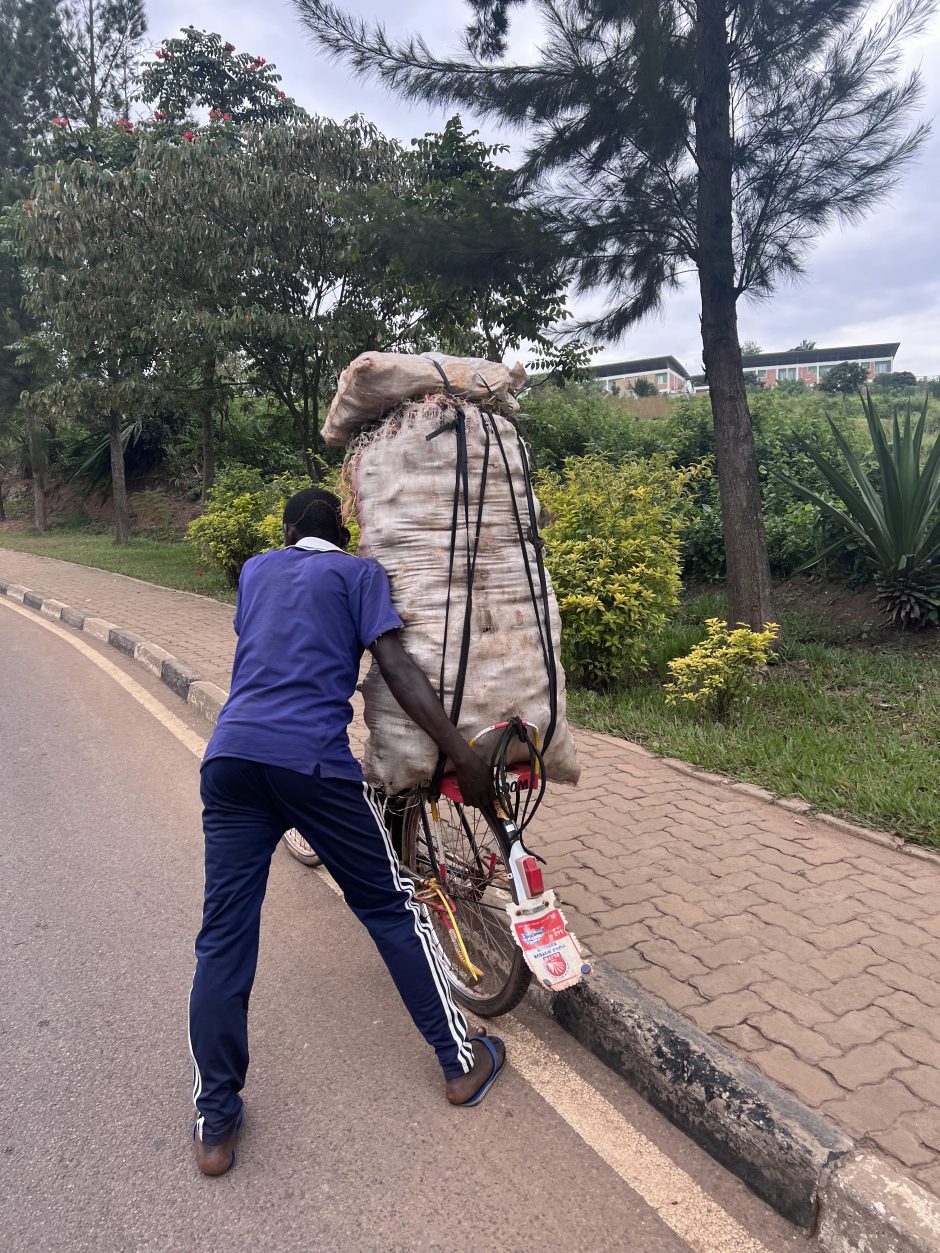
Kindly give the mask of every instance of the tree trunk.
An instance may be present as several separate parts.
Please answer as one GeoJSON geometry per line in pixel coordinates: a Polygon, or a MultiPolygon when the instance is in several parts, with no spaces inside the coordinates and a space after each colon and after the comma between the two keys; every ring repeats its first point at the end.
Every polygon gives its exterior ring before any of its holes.
{"type": "Polygon", "coordinates": [[[112,480],[113,519],[115,543],[121,545],[128,543],[131,537],[130,514],[126,487],[124,463],[124,450],[121,435],[121,418],[119,413],[113,409],[109,413],[109,438],[112,480]]]}
{"type": "Polygon", "coordinates": [[[31,411],[28,415],[28,435],[30,466],[33,486],[34,510],[34,526],[41,533],[45,533],[47,529],[46,492],[46,446],[43,432],[35,415],[31,411]]]}
{"type": "Polygon", "coordinates": [[[3,496],[3,488],[2,475],[0,475],[0,522],[5,521],[6,519],[5,508],[3,496]]]}
{"type": "Polygon", "coordinates": [[[215,469],[214,407],[215,393],[216,358],[213,352],[205,360],[203,365],[202,388],[203,393],[202,406],[202,504],[206,504],[207,494],[214,485],[215,469]]]}
{"type": "Polygon", "coordinates": [[[716,455],[726,557],[729,624],[744,623],[757,630],[773,619],[772,593],[757,462],[738,337],[732,203],[731,80],[724,0],[699,0],[697,7],[697,95],[695,108],[696,156],[698,165],[697,260],[701,296],[703,355],[714,422],[716,455]]]}
{"type": "MultiPolygon", "coordinates": [[[[311,419],[311,405],[309,395],[305,395],[303,403],[303,453],[305,465],[308,475],[314,482],[318,482],[321,476],[313,445],[318,436],[311,419]]],[[[314,415],[317,411],[314,406],[314,415]]]]}

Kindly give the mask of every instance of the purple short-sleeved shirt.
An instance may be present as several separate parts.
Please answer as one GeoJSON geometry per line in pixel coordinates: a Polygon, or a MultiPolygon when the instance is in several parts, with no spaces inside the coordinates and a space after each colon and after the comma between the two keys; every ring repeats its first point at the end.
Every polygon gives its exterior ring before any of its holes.
{"type": "Polygon", "coordinates": [[[236,757],[312,774],[318,765],[323,776],[362,781],[361,768],[350,751],[347,729],[353,715],[350,699],[356,687],[362,653],[380,636],[403,625],[392,604],[387,574],[376,561],[361,559],[337,550],[313,551],[293,547],[267,552],[248,561],[241,574],[234,624],[238,637],[230,693],[204,757],[204,763],[218,756],[236,757]]]}

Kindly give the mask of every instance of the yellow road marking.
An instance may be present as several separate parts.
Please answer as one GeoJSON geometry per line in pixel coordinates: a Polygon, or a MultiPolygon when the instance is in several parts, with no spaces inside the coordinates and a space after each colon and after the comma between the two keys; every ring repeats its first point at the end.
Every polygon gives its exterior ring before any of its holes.
{"type": "MultiPolygon", "coordinates": [[[[704,1192],[694,1180],[622,1116],[621,1112],[519,1021],[505,1018],[498,1029],[511,1049],[511,1068],[525,1080],[566,1124],[657,1214],[661,1221],[697,1253],[768,1253],[766,1247],[749,1235],[739,1223],[704,1192]]],[[[2,597],[0,604],[65,640],[119,684],[199,759],[208,743],[134,680],[72,632],[2,597]]],[[[334,893],[340,894],[339,888],[321,866],[315,872],[334,893]]]]}

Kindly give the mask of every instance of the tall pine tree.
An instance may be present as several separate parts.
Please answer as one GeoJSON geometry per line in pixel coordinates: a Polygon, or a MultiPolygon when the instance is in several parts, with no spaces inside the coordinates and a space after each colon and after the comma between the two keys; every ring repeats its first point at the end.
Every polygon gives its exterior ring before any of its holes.
{"type": "Polygon", "coordinates": [[[128,117],[138,77],[138,66],[147,30],[147,19],[143,0],[67,0],[64,23],[69,47],[76,69],[75,103],[73,110],[77,118],[92,129],[96,129],[107,119],[128,117]]]}
{"type": "Polygon", "coordinates": [[[613,340],[654,309],[691,268],[698,276],[704,361],[710,389],[727,561],[730,620],[760,626],[773,616],[759,477],[738,340],[737,302],[743,294],[766,295],[783,279],[801,270],[808,247],[822,230],[866,214],[893,186],[901,166],[916,152],[927,130],[909,122],[920,93],[920,78],[899,68],[905,43],[917,35],[936,7],[934,0],[899,0],[880,18],[866,0],[554,0],[535,0],[543,23],[540,52],[528,66],[503,62],[512,8],[523,0],[468,0],[474,15],[463,58],[437,58],[420,37],[400,40],[323,0],[294,0],[295,6],[322,46],[411,100],[460,105],[527,132],[531,141],[519,177],[539,192],[575,262],[581,289],[605,288],[609,308],[592,326],[597,335],[613,340]]]}
{"type": "Polygon", "coordinates": [[[9,220],[0,238],[0,441],[8,450],[25,443],[28,447],[33,477],[36,527],[45,529],[44,465],[45,461],[44,431],[36,418],[28,418],[19,402],[22,393],[36,386],[38,364],[23,360],[16,345],[35,329],[22,307],[23,283],[17,251],[13,239],[13,206],[27,194],[34,164],[33,144],[47,132],[54,116],[66,114],[74,101],[75,67],[65,38],[60,0],[0,0],[0,215],[9,220]]]}
{"type": "Polygon", "coordinates": [[[4,204],[21,195],[32,170],[31,144],[48,130],[54,116],[66,113],[71,106],[74,90],[74,66],[66,43],[59,0],[0,0],[0,175],[5,191],[1,192],[4,204]]]}

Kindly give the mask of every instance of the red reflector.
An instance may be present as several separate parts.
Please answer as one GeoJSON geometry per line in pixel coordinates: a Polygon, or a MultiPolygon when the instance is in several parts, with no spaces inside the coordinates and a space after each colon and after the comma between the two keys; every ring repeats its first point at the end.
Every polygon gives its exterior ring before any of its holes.
{"type": "Polygon", "coordinates": [[[542,870],[534,856],[528,856],[522,860],[522,866],[529,895],[533,897],[541,895],[544,891],[542,870]]]}

